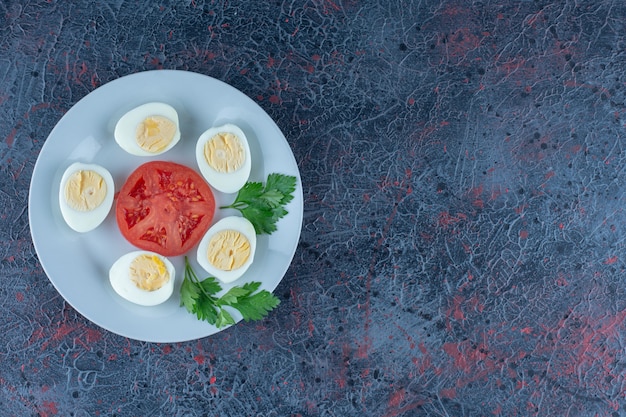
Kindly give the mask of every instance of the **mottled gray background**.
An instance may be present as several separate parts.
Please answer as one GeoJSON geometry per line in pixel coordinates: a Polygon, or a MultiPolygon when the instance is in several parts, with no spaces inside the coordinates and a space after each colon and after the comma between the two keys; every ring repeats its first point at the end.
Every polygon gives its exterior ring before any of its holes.
{"type": "Polygon", "coordinates": [[[626,416],[626,291],[624,287],[625,179],[626,4],[621,0],[573,1],[401,1],[397,0],[219,1],[0,1],[0,414],[4,416],[532,416],[626,416]],[[276,122],[287,138],[301,170],[305,204],[301,239],[293,263],[275,293],[283,303],[264,321],[238,325],[209,338],[177,344],[142,343],[112,334],[88,322],[62,299],[45,276],[33,247],[28,224],[28,190],[33,167],[47,135],[67,110],[95,88],[126,74],[163,68],[194,71],[225,81],[256,101],[276,122]]]}

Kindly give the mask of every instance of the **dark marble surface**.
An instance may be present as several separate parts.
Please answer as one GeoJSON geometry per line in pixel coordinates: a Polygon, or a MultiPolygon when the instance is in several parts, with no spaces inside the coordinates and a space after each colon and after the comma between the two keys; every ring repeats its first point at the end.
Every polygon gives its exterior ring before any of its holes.
{"type": "Polygon", "coordinates": [[[224,1],[0,1],[0,409],[3,416],[568,416],[626,416],[626,292],[625,288],[626,110],[626,5],[622,0],[574,1],[402,1],[394,0],[224,1]],[[301,170],[305,205],[301,240],[292,265],[276,291],[283,304],[263,322],[241,323],[209,338],[176,344],[153,344],[126,339],[91,324],[65,302],[44,274],[32,244],[27,209],[29,182],[38,153],[54,125],[73,104],[97,87],[126,74],[162,68],[194,71],[225,81],[255,100],[282,128],[301,170]]]}

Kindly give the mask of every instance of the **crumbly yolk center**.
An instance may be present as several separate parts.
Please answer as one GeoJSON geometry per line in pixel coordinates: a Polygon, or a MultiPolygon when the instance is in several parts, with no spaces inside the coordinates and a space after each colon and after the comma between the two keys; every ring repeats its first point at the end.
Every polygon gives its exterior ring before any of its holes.
{"type": "Polygon", "coordinates": [[[90,170],[78,170],[70,175],[65,185],[65,199],[69,206],[75,210],[84,212],[93,210],[102,204],[107,194],[107,188],[106,183],[101,175],[94,171],[90,170]]]}
{"type": "Polygon", "coordinates": [[[207,162],[213,169],[221,173],[229,173],[238,170],[244,163],[246,157],[244,147],[240,138],[235,134],[228,132],[220,132],[207,141],[204,147],[204,155],[207,162]]]}
{"type": "Polygon", "coordinates": [[[165,264],[158,256],[154,255],[143,254],[134,258],[130,265],[130,279],[140,289],[148,291],[154,291],[159,289],[170,280],[170,275],[165,264]]]}
{"type": "Polygon", "coordinates": [[[210,263],[218,269],[225,271],[235,270],[243,266],[250,256],[251,250],[249,240],[241,233],[235,230],[223,230],[215,234],[210,240],[208,245],[207,256],[210,263]]]}
{"type": "Polygon", "coordinates": [[[138,124],[136,131],[136,140],[138,145],[145,151],[152,153],[163,151],[173,140],[176,132],[176,124],[167,117],[155,115],[145,118],[142,122],[138,124]]]}

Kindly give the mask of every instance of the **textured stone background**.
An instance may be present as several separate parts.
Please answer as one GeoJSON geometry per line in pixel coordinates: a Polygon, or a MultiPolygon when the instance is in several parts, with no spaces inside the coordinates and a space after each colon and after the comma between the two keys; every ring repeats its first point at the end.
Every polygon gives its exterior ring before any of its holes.
{"type": "Polygon", "coordinates": [[[625,181],[626,4],[621,0],[575,1],[401,1],[397,0],[219,1],[3,1],[0,7],[0,409],[3,416],[484,416],[626,416],[626,398],[625,181]],[[27,204],[30,177],[39,152],[53,126],[72,105],[99,86],[126,74],[162,68],[190,70],[222,79],[255,100],[280,126],[293,150],[302,175],[305,203],[302,237],[292,265],[276,291],[282,306],[262,322],[238,325],[203,340],[174,344],[152,344],[126,339],[96,327],[67,305],[44,275],[30,238],[27,204]]]}

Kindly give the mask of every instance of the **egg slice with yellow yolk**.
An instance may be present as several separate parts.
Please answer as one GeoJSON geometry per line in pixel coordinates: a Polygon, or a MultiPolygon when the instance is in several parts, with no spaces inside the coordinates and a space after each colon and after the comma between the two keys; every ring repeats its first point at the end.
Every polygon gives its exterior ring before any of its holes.
{"type": "Polygon", "coordinates": [[[234,216],[229,216],[218,221],[209,229],[198,245],[197,256],[198,264],[212,276],[225,283],[234,281],[242,276],[249,268],[253,261],[256,248],[256,233],[251,222],[242,217],[234,216]]]}
{"type": "Polygon", "coordinates": [[[139,156],[152,156],[159,155],[170,149],[179,142],[181,135],[179,127],[179,120],[177,111],[171,106],[165,103],[151,102],[134,108],[123,115],[116,124],[114,132],[114,138],[121,148],[131,154],[139,156]]]}
{"type": "Polygon", "coordinates": [[[132,303],[144,306],[152,306],[160,304],[169,299],[173,292],[175,277],[175,270],[173,264],[165,257],[151,251],[134,251],[121,256],[111,267],[109,273],[109,279],[112,287],[118,295],[132,303]]]}
{"type": "Polygon", "coordinates": [[[177,128],[176,124],[167,117],[157,115],[155,116],[149,116],[139,123],[137,127],[135,136],[138,146],[142,149],[152,154],[157,154],[163,152],[173,140],[175,136],[177,128]]]}
{"type": "Polygon", "coordinates": [[[94,170],[77,170],[72,173],[65,184],[65,198],[69,206],[78,211],[92,211],[103,203],[107,193],[107,185],[103,177],[94,170]]]}
{"type": "Polygon", "coordinates": [[[207,254],[208,261],[216,268],[223,271],[232,271],[240,268],[246,263],[250,256],[250,242],[246,236],[240,231],[232,229],[222,230],[214,234],[209,241],[208,245],[207,254]]]}
{"type": "Polygon", "coordinates": [[[226,193],[235,193],[244,186],[250,175],[251,169],[251,154],[247,136],[242,129],[233,124],[226,124],[208,129],[200,135],[196,145],[196,160],[200,171],[206,180],[214,189],[226,193]]]}
{"type": "Polygon", "coordinates": [[[170,279],[170,275],[164,262],[159,256],[152,254],[146,254],[144,253],[134,258],[131,263],[129,268],[131,281],[139,288],[146,291],[154,291],[159,289],[165,285],[170,279]]]}
{"type": "Polygon", "coordinates": [[[231,132],[219,132],[205,143],[204,150],[204,155],[205,159],[211,168],[220,173],[230,173],[239,169],[244,163],[246,156],[245,149],[241,139],[236,135],[231,132]]]}
{"type": "Polygon", "coordinates": [[[102,223],[108,214],[112,206],[114,194],[114,183],[110,172],[100,165],[94,164],[86,164],[77,162],[70,165],[65,171],[61,179],[59,191],[59,203],[62,216],[67,224],[74,230],[78,232],[87,232],[93,230],[102,223]]]}

